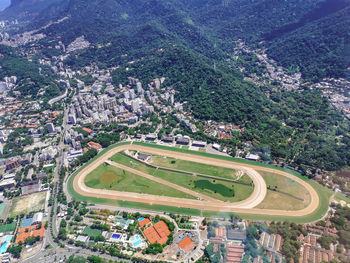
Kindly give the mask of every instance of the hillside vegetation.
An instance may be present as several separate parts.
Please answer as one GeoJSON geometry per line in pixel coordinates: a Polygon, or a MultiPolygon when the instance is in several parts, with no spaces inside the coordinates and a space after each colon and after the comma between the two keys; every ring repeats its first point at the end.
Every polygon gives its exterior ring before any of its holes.
{"type": "MultiPolygon", "coordinates": [[[[45,9],[30,25],[30,30],[64,17],[68,19],[40,30],[47,37],[39,42],[42,48],[42,56],[50,57],[53,53],[47,52],[61,41],[67,46],[78,37],[83,35],[91,44],[90,48],[72,54],[63,62],[75,70],[95,62],[101,68],[121,66],[113,73],[114,84],[125,83],[128,76],[136,77],[145,82],[161,76],[166,78],[165,85],[174,87],[177,92],[176,100],[187,103],[185,107],[200,121],[207,120],[230,122],[241,125],[245,130],[240,137],[236,136],[228,143],[233,146],[240,145],[245,141],[252,141],[255,147],[268,148],[271,153],[271,159],[279,158],[296,166],[304,165],[331,170],[350,165],[350,151],[349,122],[344,120],[343,116],[332,108],[327,99],[322,97],[319,91],[306,88],[297,92],[284,90],[280,87],[258,86],[244,80],[245,75],[234,66],[228,68],[226,59],[232,58],[236,40],[241,39],[251,48],[260,47],[267,49],[267,53],[279,63],[292,71],[301,71],[305,80],[316,82],[325,77],[346,77],[349,61],[346,51],[349,44],[348,28],[350,28],[349,0],[291,0],[287,1],[271,0],[150,0],[102,0],[63,0],[45,9]]],[[[246,61],[246,66],[257,73],[256,60],[246,61]]],[[[195,135],[206,139],[200,132],[195,135]]]]}

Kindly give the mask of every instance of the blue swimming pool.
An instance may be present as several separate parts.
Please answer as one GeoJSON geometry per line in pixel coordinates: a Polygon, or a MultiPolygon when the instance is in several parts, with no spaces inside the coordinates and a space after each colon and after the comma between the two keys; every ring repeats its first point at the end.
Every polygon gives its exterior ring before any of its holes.
{"type": "Polygon", "coordinates": [[[0,254],[2,254],[6,252],[7,250],[7,248],[9,244],[8,242],[5,242],[1,245],[0,250],[0,254]]]}
{"type": "Polygon", "coordinates": [[[135,247],[139,246],[140,245],[142,241],[140,240],[139,240],[133,243],[134,248],[135,247]]]}
{"type": "Polygon", "coordinates": [[[112,237],[112,239],[120,239],[121,235],[119,234],[113,234],[112,237]]]}
{"type": "Polygon", "coordinates": [[[137,220],[140,222],[144,220],[146,218],[142,217],[137,220]]]}

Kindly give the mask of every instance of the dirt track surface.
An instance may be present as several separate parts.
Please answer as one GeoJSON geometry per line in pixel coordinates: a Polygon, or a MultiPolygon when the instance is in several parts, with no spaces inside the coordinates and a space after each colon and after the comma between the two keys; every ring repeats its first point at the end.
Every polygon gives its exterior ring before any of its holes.
{"type": "MultiPolygon", "coordinates": [[[[137,202],[150,204],[154,204],[214,211],[221,212],[229,212],[253,214],[291,216],[304,216],[309,214],[316,210],[319,204],[319,198],[317,193],[309,184],[297,177],[283,171],[247,164],[243,164],[230,161],[216,159],[214,158],[176,152],[170,150],[166,150],[132,144],[130,145],[123,145],[112,149],[87,166],[78,173],[74,179],[73,184],[74,190],[80,195],[99,198],[137,202]],[[179,159],[200,163],[219,166],[238,170],[242,170],[250,176],[254,184],[254,190],[250,197],[243,201],[232,203],[219,201],[205,196],[204,200],[187,199],[136,193],[124,192],[110,190],[89,188],[84,183],[85,177],[91,172],[99,166],[110,159],[115,154],[125,150],[133,150],[145,152],[158,155],[162,155],[179,159]],[[265,181],[262,177],[255,169],[276,173],[296,181],[305,187],[309,191],[311,198],[310,204],[305,208],[301,210],[295,211],[264,209],[254,208],[264,200],[267,190],[265,181]]],[[[133,173],[142,173],[127,166],[127,170],[133,173]]],[[[191,194],[198,197],[199,193],[191,194]]],[[[144,173],[142,176],[151,176],[144,173]]],[[[171,184],[167,180],[167,185],[171,184]]],[[[120,168],[121,164],[117,164],[120,168]]],[[[156,180],[163,180],[158,178],[156,180]]]]}

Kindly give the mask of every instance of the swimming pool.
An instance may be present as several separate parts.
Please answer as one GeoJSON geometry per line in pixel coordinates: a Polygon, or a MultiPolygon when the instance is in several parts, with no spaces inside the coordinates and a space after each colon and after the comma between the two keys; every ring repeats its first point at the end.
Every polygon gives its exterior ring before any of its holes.
{"type": "Polygon", "coordinates": [[[0,254],[2,254],[6,252],[9,245],[9,244],[7,241],[3,243],[0,248],[0,254]]]}
{"type": "Polygon", "coordinates": [[[131,242],[132,247],[136,248],[137,247],[142,243],[142,241],[140,236],[136,234],[137,235],[132,236],[129,240],[130,244],[131,242]]]}
{"type": "Polygon", "coordinates": [[[144,220],[146,218],[142,217],[137,220],[140,222],[144,220]]]}
{"type": "Polygon", "coordinates": [[[120,239],[121,235],[122,234],[114,234],[116,233],[112,234],[112,237],[110,238],[115,239],[117,240],[120,239]]]}
{"type": "Polygon", "coordinates": [[[139,240],[133,243],[133,247],[138,247],[142,242],[143,241],[139,240]]]}

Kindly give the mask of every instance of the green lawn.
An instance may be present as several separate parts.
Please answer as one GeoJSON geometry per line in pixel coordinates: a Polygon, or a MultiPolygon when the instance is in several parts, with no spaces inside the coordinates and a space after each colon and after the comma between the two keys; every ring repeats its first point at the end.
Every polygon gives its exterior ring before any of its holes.
{"type": "Polygon", "coordinates": [[[169,168],[179,170],[191,172],[199,174],[208,175],[217,177],[221,177],[229,179],[236,179],[236,170],[228,168],[218,166],[202,164],[200,163],[182,160],[169,157],[161,156],[152,156],[152,165],[156,166],[169,168]]]}
{"type": "Polygon", "coordinates": [[[350,204],[350,198],[347,197],[341,193],[337,192],[335,195],[334,199],[339,202],[340,201],[344,201],[348,204],[350,204]]]}
{"type": "MultiPolygon", "coordinates": [[[[200,177],[195,177],[190,175],[186,175],[186,174],[167,171],[161,170],[156,170],[153,175],[160,178],[164,179],[173,183],[190,189],[195,191],[217,199],[223,201],[236,202],[241,201],[249,197],[253,191],[253,186],[242,185],[240,184],[228,182],[212,180],[210,179],[204,179],[200,177]],[[230,197],[223,195],[221,191],[216,188],[210,188],[202,187],[196,187],[201,180],[203,186],[203,181],[207,182],[206,185],[213,184],[220,184],[219,188],[232,189],[234,190],[235,194],[234,196],[230,195],[230,197]]],[[[247,179],[250,180],[250,178],[247,179]]]]}
{"type": "Polygon", "coordinates": [[[16,222],[14,222],[10,224],[0,225],[0,233],[9,232],[11,232],[15,230],[16,226],[16,222]]]}
{"type": "Polygon", "coordinates": [[[86,235],[90,237],[90,238],[94,238],[101,235],[102,233],[102,231],[98,229],[93,229],[89,227],[85,227],[82,233],[82,235],[86,235]]]}
{"type": "Polygon", "coordinates": [[[120,191],[140,193],[174,197],[194,199],[194,197],[172,188],[153,181],[135,174],[128,172],[116,167],[109,165],[103,164],[86,176],[85,180],[85,184],[89,187],[97,189],[104,189],[120,191]],[[114,180],[107,180],[106,175],[114,180]]]}
{"type": "MultiPolygon", "coordinates": [[[[241,201],[249,197],[253,191],[253,187],[248,185],[243,185],[235,183],[220,181],[220,186],[218,180],[207,179],[178,172],[173,172],[154,168],[150,167],[127,156],[118,153],[111,158],[114,161],[132,168],[146,173],[163,179],[178,185],[195,191],[217,199],[223,201],[236,202],[241,201]],[[213,184],[217,184],[214,190],[212,185],[211,188],[203,187],[196,187],[196,182],[205,180],[207,185],[213,184]],[[222,195],[224,187],[226,189],[233,189],[235,194],[233,197],[233,192],[228,196],[225,190],[225,195],[222,195]]],[[[249,184],[253,182],[251,180],[248,176],[244,176],[238,181],[240,182],[249,184]]]]}
{"type": "Polygon", "coordinates": [[[0,206],[0,215],[1,217],[3,213],[6,205],[5,203],[1,203],[0,206]]]}
{"type": "Polygon", "coordinates": [[[141,162],[134,160],[131,158],[120,153],[118,153],[113,156],[110,159],[115,162],[132,168],[145,173],[153,175],[151,174],[154,172],[154,168],[149,167],[141,162]]]}
{"type": "Polygon", "coordinates": [[[228,187],[222,184],[218,183],[213,183],[208,180],[198,180],[194,182],[195,188],[207,189],[208,190],[212,192],[217,193],[223,196],[224,197],[229,198],[235,195],[234,191],[234,187],[228,187]]]}

